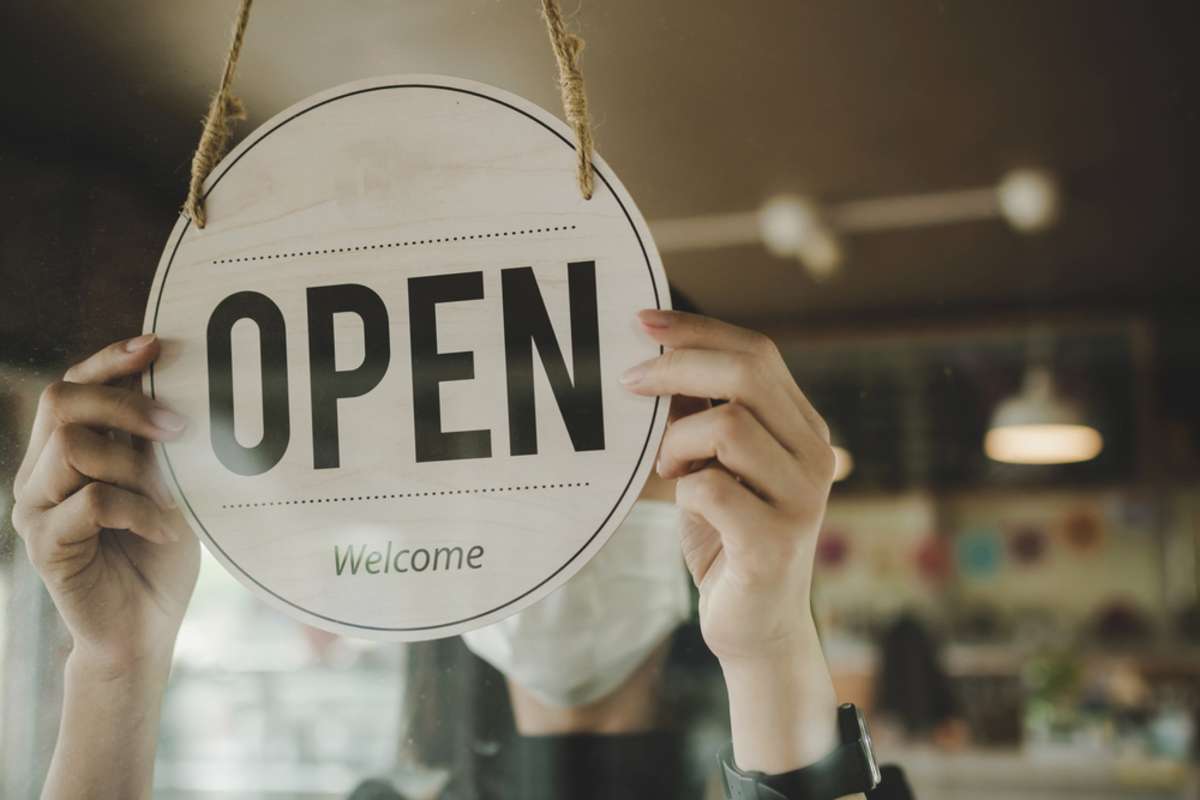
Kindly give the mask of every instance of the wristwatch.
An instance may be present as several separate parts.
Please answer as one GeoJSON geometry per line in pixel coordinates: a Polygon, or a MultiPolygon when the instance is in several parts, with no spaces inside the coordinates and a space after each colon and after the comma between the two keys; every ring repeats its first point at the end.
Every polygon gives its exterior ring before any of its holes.
{"type": "Polygon", "coordinates": [[[726,800],[833,800],[847,795],[869,792],[880,783],[881,779],[867,725],[861,712],[852,704],[842,704],[837,713],[840,745],[831,753],[819,761],[797,770],[780,774],[741,771],[734,763],[731,743],[721,750],[720,759],[726,800]]]}

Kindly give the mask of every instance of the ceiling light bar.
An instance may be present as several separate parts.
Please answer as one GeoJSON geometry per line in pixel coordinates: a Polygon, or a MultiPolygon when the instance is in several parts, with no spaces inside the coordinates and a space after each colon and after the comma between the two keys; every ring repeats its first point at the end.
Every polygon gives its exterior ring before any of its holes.
{"type": "Polygon", "coordinates": [[[775,255],[797,258],[815,278],[826,278],[838,269],[843,256],[840,238],[846,234],[859,234],[1001,218],[1021,233],[1034,233],[1052,226],[1059,219],[1060,197],[1057,182],[1051,174],[1041,169],[1017,169],[1006,174],[995,186],[864,199],[823,206],[811,198],[790,194],[777,195],[768,199],[759,210],[661,220],[651,225],[660,252],[675,252],[763,244],[775,255]]]}

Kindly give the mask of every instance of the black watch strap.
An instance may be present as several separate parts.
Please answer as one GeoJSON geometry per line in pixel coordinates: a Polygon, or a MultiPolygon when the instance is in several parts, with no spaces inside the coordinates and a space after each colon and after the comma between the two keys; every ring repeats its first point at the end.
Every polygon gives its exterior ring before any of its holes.
{"type": "Polygon", "coordinates": [[[721,751],[720,761],[726,797],[730,800],[831,800],[852,794],[869,792],[879,784],[879,776],[865,724],[853,706],[846,705],[839,708],[839,727],[843,743],[818,762],[791,772],[772,775],[759,772],[739,770],[734,762],[731,743],[721,751]]]}

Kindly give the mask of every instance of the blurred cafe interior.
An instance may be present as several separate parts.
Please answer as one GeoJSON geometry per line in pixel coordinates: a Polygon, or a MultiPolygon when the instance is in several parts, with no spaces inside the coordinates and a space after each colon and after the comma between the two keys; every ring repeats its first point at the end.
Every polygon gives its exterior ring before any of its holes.
{"type": "MultiPolygon", "coordinates": [[[[1196,230],[1200,90],[1192,3],[761,0],[753,3],[586,0],[566,8],[580,35],[598,150],[617,171],[649,222],[672,284],[702,312],[769,333],[833,433],[840,465],[817,551],[813,605],[840,697],[867,709],[881,759],[902,763],[919,798],[1196,798],[1200,676],[1200,285],[1196,230]]],[[[36,798],[56,738],[66,635],[9,522],[10,491],[41,388],[84,354],[139,331],[151,277],[180,205],[202,114],[218,77],[236,1],[76,3],[46,0],[0,7],[6,110],[0,122],[0,772],[0,798],[36,798]]],[[[398,774],[411,797],[434,797],[448,769],[480,776],[461,797],[498,797],[491,766],[514,736],[502,678],[453,639],[397,646],[342,638],[304,627],[256,600],[207,555],[180,637],[164,709],[155,780],[161,798],[344,797],[368,774],[398,774]]],[[[395,73],[447,73],[505,88],[561,114],[554,64],[535,1],[488,0],[440,2],[260,0],[248,30],[235,86],[249,111],[238,137],[304,96],[348,80],[395,73]]],[[[730,733],[720,673],[694,622],[676,632],[669,657],[671,714],[687,738],[690,767],[702,781],[730,733]]]]}

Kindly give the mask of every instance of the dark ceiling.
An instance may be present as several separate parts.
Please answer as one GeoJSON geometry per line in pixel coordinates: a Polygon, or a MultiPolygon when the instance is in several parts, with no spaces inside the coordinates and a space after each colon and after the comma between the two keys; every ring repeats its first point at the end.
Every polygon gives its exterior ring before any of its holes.
{"type": "MultiPolygon", "coordinates": [[[[961,2],[584,0],[573,19],[588,43],[584,63],[599,145],[649,219],[753,209],[775,191],[796,191],[831,201],[991,184],[1011,166],[1042,165],[1061,176],[1066,212],[1059,227],[1044,235],[1022,238],[1000,222],[981,222],[851,238],[845,268],[831,282],[815,283],[796,265],[755,247],[669,255],[670,276],[704,308],[722,316],[845,326],[1063,308],[1184,313],[1200,298],[1193,219],[1198,113],[1192,4],[1157,2],[961,2]]],[[[200,118],[218,73],[236,0],[84,2],[7,2],[0,11],[0,64],[7,76],[0,143],[3,283],[5,352],[86,342],[138,324],[144,291],[182,195],[200,118]]],[[[236,85],[252,112],[241,133],[313,91],[363,76],[403,72],[447,72],[500,85],[558,112],[554,65],[535,1],[257,0],[236,85]]]]}

